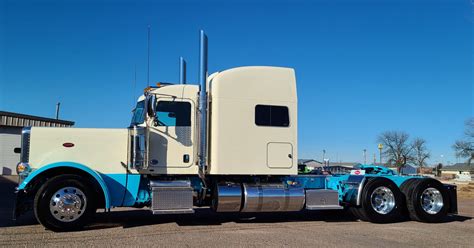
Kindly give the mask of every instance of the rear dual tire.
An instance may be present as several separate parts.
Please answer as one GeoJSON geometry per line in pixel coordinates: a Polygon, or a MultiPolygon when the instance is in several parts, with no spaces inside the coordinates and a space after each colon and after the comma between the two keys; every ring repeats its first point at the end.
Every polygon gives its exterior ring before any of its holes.
{"type": "Polygon", "coordinates": [[[350,207],[352,214],[361,220],[377,223],[390,223],[410,219],[421,222],[435,223],[443,221],[448,212],[449,206],[449,195],[441,182],[431,178],[414,178],[406,180],[399,188],[390,179],[380,177],[368,178],[368,182],[364,185],[362,190],[360,206],[350,207]]]}
{"type": "Polygon", "coordinates": [[[423,178],[421,179],[412,179],[408,180],[402,184],[401,189],[405,197],[406,205],[405,213],[413,220],[421,222],[433,223],[442,222],[448,213],[449,205],[449,196],[447,191],[441,182],[431,178],[423,178]]]}
{"type": "Polygon", "coordinates": [[[364,221],[367,221],[375,223],[388,223],[400,221],[401,212],[403,204],[403,195],[397,185],[387,178],[379,177],[375,177],[373,178],[368,178],[368,182],[364,185],[360,199],[360,206],[356,207],[351,207],[351,212],[358,218],[364,221]]]}

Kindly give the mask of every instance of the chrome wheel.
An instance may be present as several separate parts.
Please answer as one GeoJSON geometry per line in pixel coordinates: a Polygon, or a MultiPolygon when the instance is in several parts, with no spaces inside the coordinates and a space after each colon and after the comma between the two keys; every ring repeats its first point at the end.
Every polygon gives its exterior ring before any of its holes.
{"type": "Polygon", "coordinates": [[[87,200],[84,194],[80,189],[73,187],[65,187],[57,191],[51,198],[49,206],[50,206],[50,211],[54,218],[62,222],[69,222],[74,221],[84,214],[85,208],[86,210],[87,200]]]}
{"type": "Polygon", "coordinates": [[[380,186],[373,191],[371,195],[371,205],[374,211],[375,211],[380,214],[384,215],[389,213],[394,209],[395,205],[395,197],[393,193],[389,188],[384,186],[380,186]]]}
{"type": "Polygon", "coordinates": [[[443,198],[441,193],[438,189],[432,188],[428,188],[423,191],[423,192],[421,196],[421,204],[423,209],[426,213],[434,215],[440,212],[444,205],[443,198]]]}

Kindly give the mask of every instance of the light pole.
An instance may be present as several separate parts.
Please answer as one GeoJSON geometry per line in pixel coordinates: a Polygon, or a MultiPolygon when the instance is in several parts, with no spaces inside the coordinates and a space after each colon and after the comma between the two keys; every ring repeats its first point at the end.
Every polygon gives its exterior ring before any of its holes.
{"type": "Polygon", "coordinates": [[[382,156],[383,144],[378,144],[379,153],[380,159],[380,161],[379,161],[381,165],[383,165],[382,162],[382,156]]]}
{"type": "Polygon", "coordinates": [[[325,158],[326,151],[324,148],[323,151],[323,157],[322,159],[324,162],[325,158]]]}

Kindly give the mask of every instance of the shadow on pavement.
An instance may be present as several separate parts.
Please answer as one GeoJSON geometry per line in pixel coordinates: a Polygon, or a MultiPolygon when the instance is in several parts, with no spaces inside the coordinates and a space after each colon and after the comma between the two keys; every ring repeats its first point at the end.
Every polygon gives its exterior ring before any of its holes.
{"type": "Polygon", "coordinates": [[[124,228],[135,227],[147,225],[170,223],[175,223],[181,226],[192,226],[221,225],[228,222],[241,223],[275,223],[290,222],[313,221],[340,222],[349,222],[358,221],[351,215],[343,211],[312,211],[291,212],[271,213],[216,213],[208,208],[196,209],[196,214],[166,215],[154,215],[147,210],[137,210],[121,211],[106,213],[99,213],[95,215],[94,223],[87,229],[98,229],[116,227],[122,226],[124,228]]]}

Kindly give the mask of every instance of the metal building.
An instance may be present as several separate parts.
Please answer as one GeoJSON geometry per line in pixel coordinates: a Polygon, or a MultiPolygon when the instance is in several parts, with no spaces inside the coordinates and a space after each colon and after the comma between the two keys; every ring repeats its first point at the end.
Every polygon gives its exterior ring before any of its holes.
{"type": "Polygon", "coordinates": [[[21,132],[22,128],[27,126],[42,127],[70,127],[74,125],[74,122],[70,121],[41,117],[9,112],[0,111],[0,175],[15,175],[16,171],[15,168],[20,159],[20,154],[14,153],[14,148],[20,147],[21,139],[21,132]]]}

